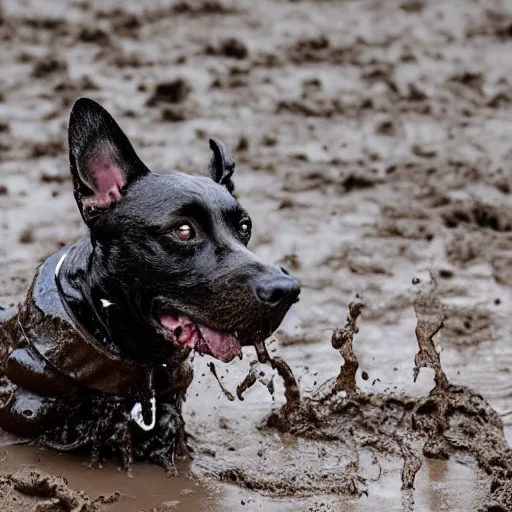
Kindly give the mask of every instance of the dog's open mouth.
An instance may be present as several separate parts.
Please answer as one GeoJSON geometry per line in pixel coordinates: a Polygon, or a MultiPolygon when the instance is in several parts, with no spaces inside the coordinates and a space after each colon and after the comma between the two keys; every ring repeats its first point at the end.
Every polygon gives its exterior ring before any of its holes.
{"type": "Polygon", "coordinates": [[[188,347],[194,349],[201,354],[206,354],[226,363],[231,361],[235,357],[241,353],[241,345],[237,338],[231,334],[217,331],[195,322],[185,315],[180,315],[174,316],[169,314],[165,314],[160,317],[160,324],[169,334],[167,338],[179,345],[188,347]]]}

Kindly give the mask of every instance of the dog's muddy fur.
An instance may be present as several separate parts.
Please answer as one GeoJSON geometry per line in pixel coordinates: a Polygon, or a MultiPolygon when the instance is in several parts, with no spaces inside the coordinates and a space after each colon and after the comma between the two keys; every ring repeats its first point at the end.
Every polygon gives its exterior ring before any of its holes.
{"type": "MultiPolygon", "coordinates": [[[[129,469],[135,460],[160,464],[169,476],[175,472],[175,458],[188,456],[182,406],[194,373],[188,357],[192,349],[228,362],[241,353],[241,345],[260,344],[275,330],[300,293],[300,285],[285,269],[266,265],[246,248],[252,231],[249,216],[233,197],[235,163],[224,143],[210,139],[212,154],[208,177],[191,177],[176,173],[168,175],[155,175],[146,168],[113,118],[96,102],[82,97],[72,107],[69,125],[69,150],[75,200],[90,232],[82,239],[50,256],[39,268],[24,303],[0,324],[0,428],[17,435],[32,438],[38,445],[62,451],[89,451],[91,465],[98,466],[107,455],[118,460],[124,469],[129,469]],[[132,410],[136,403],[140,407],[142,425],[135,425],[132,410]]],[[[290,380],[292,371],[277,357],[268,361],[290,380]]]]}
{"type": "MultiPolygon", "coordinates": [[[[512,93],[511,2],[500,0],[278,0],[195,0],[121,3],[108,0],[3,0],[0,14],[1,63],[4,71],[0,97],[0,303],[4,310],[25,302],[36,268],[50,256],[88,232],[75,203],[66,142],[69,111],[78,97],[91,97],[113,113],[149,169],[165,174],[172,169],[205,176],[211,155],[208,138],[223,139],[237,158],[234,193],[255,221],[250,248],[264,260],[288,267],[304,286],[300,299],[265,348],[244,348],[244,360],[213,364],[225,395],[207,366],[210,358],[193,357],[194,377],[181,410],[193,455],[189,462],[177,462],[178,476],[169,480],[159,466],[134,463],[132,474],[117,470],[124,458],[119,443],[100,469],[88,469],[85,457],[22,445],[2,447],[0,508],[21,512],[43,500],[42,510],[65,510],[66,493],[49,498],[49,491],[39,484],[14,486],[12,478],[25,463],[41,476],[43,471],[69,479],[69,489],[82,489],[90,498],[84,510],[99,496],[118,491],[129,496],[118,503],[93,505],[117,512],[196,510],[307,512],[402,510],[452,512],[511,509],[507,479],[512,436],[511,333],[512,289],[511,173],[512,93]],[[417,302],[419,286],[430,283],[429,270],[437,282],[435,293],[423,289],[424,307],[417,302]],[[277,366],[290,382],[288,405],[277,366]],[[428,339],[439,326],[439,312],[446,317],[431,346],[428,339]],[[419,319],[425,328],[416,332],[423,345],[419,351],[414,334],[419,319]]],[[[62,421],[56,440],[62,447],[77,440],[64,432],[62,421]]],[[[107,426],[122,438],[124,422],[107,426]]],[[[3,434],[4,446],[14,440],[3,434]]]]}

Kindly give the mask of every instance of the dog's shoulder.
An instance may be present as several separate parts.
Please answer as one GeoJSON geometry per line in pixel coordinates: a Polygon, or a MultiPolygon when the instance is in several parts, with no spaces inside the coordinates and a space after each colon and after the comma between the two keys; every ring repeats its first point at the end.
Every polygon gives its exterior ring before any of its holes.
{"type": "Polygon", "coordinates": [[[34,280],[32,290],[33,288],[32,296],[36,306],[46,314],[56,317],[66,318],[66,314],[62,302],[56,283],[56,275],[63,260],[66,256],[68,248],[64,248],[49,257],[42,263],[34,280]]]}

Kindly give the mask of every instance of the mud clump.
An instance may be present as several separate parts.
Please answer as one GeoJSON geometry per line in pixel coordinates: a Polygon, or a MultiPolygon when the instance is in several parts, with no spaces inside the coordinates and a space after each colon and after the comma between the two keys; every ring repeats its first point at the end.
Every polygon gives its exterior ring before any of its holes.
{"type": "Polygon", "coordinates": [[[236,392],[238,399],[242,401],[244,400],[243,393],[255,384],[258,380],[257,371],[254,364],[251,364],[251,367],[248,373],[244,379],[237,387],[236,392]]]}
{"type": "Polygon", "coordinates": [[[29,158],[52,157],[58,156],[66,154],[66,148],[61,141],[50,141],[42,143],[35,143],[32,147],[29,154],[29,158]]]}
{"type": "Polygon", "coordinates": [[[496,282],[510,286],[512,286],[512,257],[504,255],[492,258],[491,263],[493,270],[493,275],[496,281],[496,282]]]}
{"type": "Polygon", "coordinates": [[[206,54],[216,56],[223,56],[235,59],[242,60],[248,57],[249,53],[247,46],[244,42],[238,39],[234,38],[230,38],[223,40],[216,46],[208,45],[206,49],[206,54]]]}
{"type": "Polygon", "coordinates": [[[40,181],[43,183],[53,183],[60,184],[65,183],[65,182],[70,180],[70,177],[68,175],[53,173],[43,172],[40,176],[40,181]]]}
{"type": "Polygon", "coordinates": [[[174,14],[192,14],[197,15],[202,14],[206,15],[219,14],[232,14],[238,11],[232,6],[224,2],[213,0],[199,1],[190,0],[192,1],[180,1],[175,3],[172,10],[174,14]]]}
{"type": "Polygon", "coordinates": [[[375,176],[370,176],[363,172],[351,172],[343,179],[342,184],[344,191],[348,193],[357,190],[369,188],[373,187],[377,184],[378,180],[375,176]]]}
{"type": "Polygon", "coordinates": [[[2,512],[18,512],[22,510],[38,512],[102,512],[108,510],[108,505],[118,502],[121,496],[118,492],[108,496],[101,496],[93,500],[82,491],[75,491],[69,488],[67,481],[63,477],[51,475],[32,469],[24,469],[12,474],[0,474],[0,501],[2,505],[2,512]]]}
{"type": "Polygon", "coordinates": [[[83,42],[90,43],[95,43],[104,46],[110,44],[110,38],[109,34],[100,28],[96,28],[84,27],[78,35],[78,39],[83,42]]]}
{"type": "Polygon", "coordinates": [[[152,95],[148,100],[146,104],[149,106],[153,106],[161,104],[176,104],[184,102],[192,91],[190,84],[182,78],[178,78],[168,82],[164,82],[157,85],[152,95]]]}
{"type": "Polygon", "coordinates": [[[33,242],[34,242],[35,238],[33,230],[29,229],[26,229],[21,232],[19,239],[19,242],[23,244],[29,244],[33,242]]]}
{"type": "Polygon", "coordinates": [[[298,39],[294,44],[289,47],[287,53],[290,60],[296,63],[322,61],[327,60],[330,49],[330,43],[328,38],[324,35],[320,35],[315,37],[298,39]]]}
{"type": "Polygon", "coordinates": [[[191,117],[192,114],[191,111],[180,106],[171,106],[164,108],[161,112],[161,122],[168,122],[172,123],[181,122],[186,120],[191,117]]]}
{"type": "Polygon", "coordinates": [[[275,114],[281,114],[285,112],[299,116],[312,117],[321,117],[330,118],[338,114],[347,114],[347,110],[341,101],[337,98],[309,98],[305,99],[296,99],[282,100],[277,103],[275,114]]]}
{"type": "Polygon", "coordinates": [[[42,58],[35,63],[32,74],[33,78],[45,78],[49,75],[57,73],[67,72],[67,66],[66,62],[60,59],[50,56],[42,58]]]}
{"type": "Polygon", "coordinates": [[[422,12],[425,7],[425,3],[421,0],[410,0],[403,2],[400,6],[401,9],[409,13],[418,13],[422,12]]]}
{"type": "Polygon", "coordinates": [[[419,457],[405,444],[400,444],[402,455],[404,462],[402,471],[401,476],[402,485],[402,489],[413,489],[415,477],[417,473],[421,468],[421,461],[419,457]]]}
{"type": "Polygon", "coordinates": [[[467,201],[469,202],[461,202],[446,208],[442,214],[445,225],[450,228],[454,228],[462,224],[477,226],[483,228],[489,228],[495,231],[502,232],[508,232],[512,231],[512,215],[509,208],[483,204],[467,201]]]}

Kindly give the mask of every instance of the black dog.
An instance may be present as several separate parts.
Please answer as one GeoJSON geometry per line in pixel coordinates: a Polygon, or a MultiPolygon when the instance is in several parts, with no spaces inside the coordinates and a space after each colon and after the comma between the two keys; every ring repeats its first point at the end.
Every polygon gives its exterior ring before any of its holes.
{"type": "Polygon", "coordinates": [[[131,464],[133,457],[156,461],[171,470],[175,455],[187,452],[181,406],[193,375],[188,356],[192,350],[228,362],[241,353],[241,346],[261,342],[277,328],[290,307],[298,299],[300,284],[282,269],[266,265],[245,247],[251,235],[251,222],[247,213],[232,196],[234,163],[222,142],[211,140],[212,158],[209,177],[195,177],[179,173],[157,174],[148,171],[115,121],[101,106],[89,99],[79,99],[72,109],[69,127],[69,151],[75,199],[89,232],[84,238],[48,258],[40,268],[24,304],[0,325],[0,351],[2,376],[0,380],[0,428],[38,440],[42,444],[66,451],[87,446],[96,462],[103,454],[121,455],[124,465],[131,464]]]}

